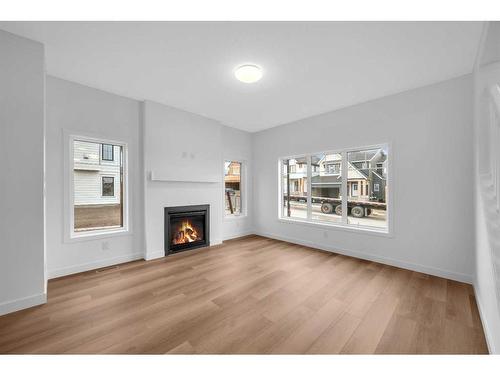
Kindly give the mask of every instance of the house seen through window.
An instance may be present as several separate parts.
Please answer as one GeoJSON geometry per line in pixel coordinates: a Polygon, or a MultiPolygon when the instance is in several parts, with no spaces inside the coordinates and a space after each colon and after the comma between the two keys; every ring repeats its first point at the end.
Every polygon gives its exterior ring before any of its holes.
{"type": "Polygon", "coordinates": [[[242,210],[242,192],[241,185],[242,181],[241,179],[242,163],[235,161],[224,161],[224,187],[225,215],[230,216],[241,215],[243,211],[242,210]]]}
{"type": "Polygon", "coordinates": [[[123,174],[123,146],[85,140],[73,139],[73,215],[74,233],[117,229],[124,227],[123,174]]]}
{"type": "Polygon", "coordinates": [[[283,218],[297,219],[325,224],[339,224],[347,226],[363,227],[381,229],[388,229],[388,182],[387,165],[389,156],[387,146],[338,152],[322,152],[299,157],[293,157],[282,159],[280,165],[281,174],[280,179],[281,190],[280,215],[283,218]]]}

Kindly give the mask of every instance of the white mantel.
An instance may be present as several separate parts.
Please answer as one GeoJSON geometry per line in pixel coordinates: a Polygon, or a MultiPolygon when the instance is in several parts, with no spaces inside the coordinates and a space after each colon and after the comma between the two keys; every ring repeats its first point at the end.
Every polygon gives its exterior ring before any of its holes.
{"type": "Polygon", "coordinates": [[[166,169],[158,170],[153,170],[149,172],[149,178],[151,181],[166,182],[174,182],[197,183],[221,183],[222,179],[220,173],[215,174],[211,171],[206,171],[202,165],[197,167],[197,169],[195,173],[189,168],[184,167],[172,166],[166,169]]]}
{"type": "Polygon", "coordinates": [[[144,117],[143,121],[144,141],[143,148],[144,152],[145,188],[145,238],[146,242],[145,259],[159,258],[164,255],[164,207],[204,204],[210,204],[210,236],[212,245],[222,242],[223,195],[222,190],[223,171],[222,140],[221,134],[223,126],[214,120],[146,100],[143,104],[144,117]]]}

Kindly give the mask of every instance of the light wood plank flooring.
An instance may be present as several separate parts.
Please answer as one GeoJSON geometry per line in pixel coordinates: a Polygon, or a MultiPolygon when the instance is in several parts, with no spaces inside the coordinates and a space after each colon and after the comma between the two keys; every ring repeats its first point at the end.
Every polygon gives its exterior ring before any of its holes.
{"type": "Polygon", "coordinates": [[[140,261],[52,280],[48,283],[48,304],[0,317],[0,353],[321,353],[488,353],[473,291],[470,285],[345,256],[318,251],[305,247],[252,235],[210,248],[191,251],[148,262],[140,261]]]}

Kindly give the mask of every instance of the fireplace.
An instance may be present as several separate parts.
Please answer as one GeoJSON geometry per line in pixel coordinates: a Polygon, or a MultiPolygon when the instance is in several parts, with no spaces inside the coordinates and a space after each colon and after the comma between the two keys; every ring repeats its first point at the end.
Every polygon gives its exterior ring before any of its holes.
{"type": "Polygon", "coordinates": [[[165,255],[206,246],[210,246],[209,237],[209,205],[194,205],[188,206],[165,207],[164,212],[164,233],[165,255]]]}

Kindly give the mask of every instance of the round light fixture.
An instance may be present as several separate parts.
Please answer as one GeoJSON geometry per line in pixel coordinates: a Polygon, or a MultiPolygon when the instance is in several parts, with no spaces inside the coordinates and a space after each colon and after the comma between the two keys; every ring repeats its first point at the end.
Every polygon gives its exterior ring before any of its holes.
{"type": "Polygon", "coordinates": [[[240,81],[246,83],[253,83],[259,81],[263,75],[262,68],[257,65],[253,64],[245,64],[237,67],[234,72],[235,77],[240,81]]]}

